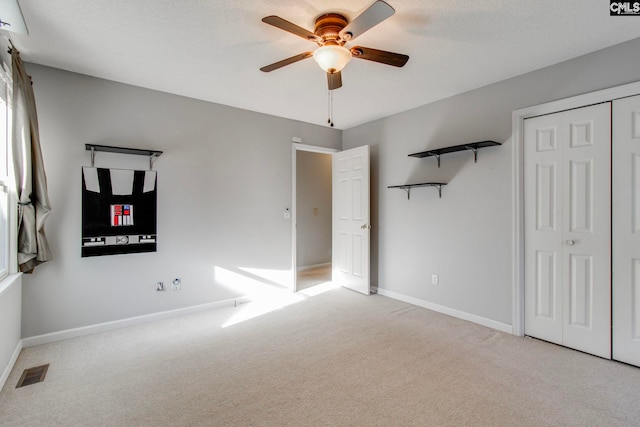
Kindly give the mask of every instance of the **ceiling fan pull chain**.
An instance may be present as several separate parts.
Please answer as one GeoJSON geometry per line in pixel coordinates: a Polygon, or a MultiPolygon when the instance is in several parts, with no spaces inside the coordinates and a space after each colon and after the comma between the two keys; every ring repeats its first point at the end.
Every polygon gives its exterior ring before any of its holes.
{"type": "Polygon", "coordinates": [[[330,124],[331,124],[331,108],[330,95],[330,91],[328,91],[328,96],[327,100],[328,104],[328,118],[327,123],[330,124]]]}
{"type": "Polygon", "coordinates": [[[333,94],[331,90],[329,90],[328,93],[328,112],[329,116],[328,119],[328,123],[330,127],[334,127],[333,118],[333,94]]]}

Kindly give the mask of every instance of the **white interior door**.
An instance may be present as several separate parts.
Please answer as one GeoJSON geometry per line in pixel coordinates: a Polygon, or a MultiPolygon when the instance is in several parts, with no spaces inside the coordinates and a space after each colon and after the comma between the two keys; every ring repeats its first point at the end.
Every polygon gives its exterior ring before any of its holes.
{"type": "Polygon", "coordinates": [[[562,296],[562,269],[563,251],[562,228],[562,148],[559,144],[558,128],[553,116],[543,116],[525,120],[524,154],[525,158],[524,182],[525,186],[525,334],[562,345],[562,325],[563,319],[562,296]]]}
{"type": "Polygon", "coordinates": [[[611,103],[605,103],[525,120],[525,334],[607,358],[611,358],[611,220],[610,216],[611,196],[611,103]]]}
{"type": "Polygon", "coordinates": [[[615,167],[613,173],[613,326],[613,359],[640,366],[640,95],[613,101],[613,158],[615,167]]]}
{"type": "Polygon", "coordinates": [[[333,181],[332,262],[333,274],[332,278],[335,283],[367,295],[370,293],[370,201],[369,146],[363,146],[333,154],[333,181]]]}

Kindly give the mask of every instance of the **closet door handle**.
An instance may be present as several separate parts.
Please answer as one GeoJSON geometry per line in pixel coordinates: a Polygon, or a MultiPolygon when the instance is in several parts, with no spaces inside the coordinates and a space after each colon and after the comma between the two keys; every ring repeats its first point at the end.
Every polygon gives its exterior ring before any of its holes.
{"type": "Polygon", "coordinates": [[[575,242],[574,240],[566,240],[565,244],[566,243],[568,246],[572,246],[576,243],[575,242]]]}

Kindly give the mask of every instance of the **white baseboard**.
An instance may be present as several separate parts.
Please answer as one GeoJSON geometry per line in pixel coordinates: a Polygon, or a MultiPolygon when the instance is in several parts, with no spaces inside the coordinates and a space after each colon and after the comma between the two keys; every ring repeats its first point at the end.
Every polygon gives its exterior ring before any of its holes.
{"type": "Polygon", "coordinates": [[[23,347],[23,343],[21,339],[17,344],[15,349],[8,363],[4,369],[0,378],[0,391],[3,388],[16,362],[23,347]]]}
{"type": "Polygon", "coordinates": [[[296,269],[298,272],[305,271],[313,269],[331,266],[331,262],[327,262],[329,263],[324,263],[311,265],[303,266],[298,266],[296,269]]]}
{"type": "Polygon", "coordinates": [[[511,334],[514,332],[513,326],[497,321],[443,306],[395,292],[383,289],[384,288],[377,288],[377,294],[398,300],[444,314],[494,329],[511,334]]]}
{"type": "Polygon", "coordinates": [[[203,311],[238,305],[251,301],[250,297],[240,297],[237,298],[219,301],[193,306],[160,312],[107,322],[76,328],[45,334],[22,339],[22,346],[25,348],[93,334],[152,322],[191,314],[203,311]]]}

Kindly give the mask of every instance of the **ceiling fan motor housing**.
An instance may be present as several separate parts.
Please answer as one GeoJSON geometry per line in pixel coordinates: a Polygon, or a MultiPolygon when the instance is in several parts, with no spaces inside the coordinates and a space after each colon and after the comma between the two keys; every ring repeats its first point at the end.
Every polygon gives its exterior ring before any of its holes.
{"type": "Polygon", "coordinates": [[[315,22],[315,29],[314,33],[321,39],[317,42],[319,46],[330,45],[336,45],[343,46],[347,41],[342,39],[339,34],[342,29],[348,24],[348,20],[342,15],[334,13],[328,13],[318,17],[315,22]]]}

